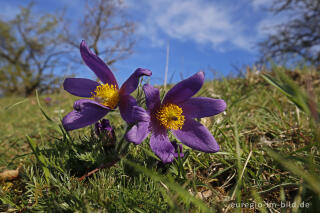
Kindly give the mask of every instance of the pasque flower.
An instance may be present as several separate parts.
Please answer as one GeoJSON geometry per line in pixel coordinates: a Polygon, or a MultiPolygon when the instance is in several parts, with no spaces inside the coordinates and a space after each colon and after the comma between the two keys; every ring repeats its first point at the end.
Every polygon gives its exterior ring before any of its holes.
{"type": "Polygon", "coordinates": [[[103,148],[104,146],[105,151],[111,150],[115,148],[116,139],[116,135],[114,130],[110,124],[109,120],[105,119],[103,119],[95,123],[95,126],[94,131],[96,135],[99,139],[104,141],[103,148]]]}
{"type": "Polygon", "coordinates": [[[225,100],[202,97],[193,97],[200,89],[204,82],[204,72],[199,72],[189,78],[180,82],[168,91],[162,102],[160,101],[159,90],[147,84],[143,87],[146,99],[147,111],[139,111],[145,116],[139,116],[141,118],[129,131],[126,136],[128,141],[138,144],[142,142],[151,131],[150,145],[153,152],[165,163],[172,162],[176,154],[176,147],[170,142],[167,134],[169,129],[173,135],[183,143],[193,149],[209,153],[213,153],[219,151],[219,146],[212,135],[207,128],[193,118],[200,118],[212,116],[223,112],[226,108],[225,100]]]}
{"type": "Polygon", "coordinates": [[[83,99],[77,100],[74,104],[74,110],[65,116],[62,122],[64,127],[67,131],[81,128],[94,123],[101,119],[110,111],[119,106],[121,116],[127,123],[135,123],[137,113],[134,113],[133,108],[135,106],[135,110],[142,110],[142,108],[138,107],[135,99],[130,94],[138,87],[139,79],[142,75],[149,76],[152,74],[150,70],[139,68],[126,80],[120,88],[113,74],[109,68],[100,58],[90,51],[85,42],[83,40],[80,45],[80,51],[82,59],[86,64],[96,75],[102,83],[101,84],[93,80],[82,78],[67,78],[64,82],[64,89],[75,96],[85,97],[90,99],[83,99]]]}
{"type": "Polygon", "coordinates": [[[95,134],[98,136],[102,135],[100,134],[105,134],[109,136],[110,136],[110,137],[115,135],[114,131],[111,125],[110,126],[110,121],[107,119],[102,119],[102,120],[95,123],[95,134]]]}

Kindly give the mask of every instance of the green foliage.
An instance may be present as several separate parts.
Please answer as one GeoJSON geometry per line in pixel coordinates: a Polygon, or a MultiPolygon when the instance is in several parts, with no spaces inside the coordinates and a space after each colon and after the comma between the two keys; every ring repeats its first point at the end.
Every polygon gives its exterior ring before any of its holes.
{"type": "MultiPolygon", "coordinates": [[[[288,154],[283,153],[282,155],[277,153],[272,150],[265,148],[266,151],[270,156],[287,170],[293,174],[301,178],[303,182],[297,195],[295,200],[298,200],[299,205],[308,195],[312,194],[313,204],[311,212],[320,208],[320,167],[319,154],[318,150],[320,146],[319,144],[320,136],[319,132],[320,124],[319,120],[320,114],[320,105],[314,101],[319,97],[311,97],[311,91],[309,91],[309,95],[293,81],[290,77],[286,75],[283,68],[274,67],[275,78],[268,74],[264,74],[263,77],[266,81],[275,87],[285,95],[294,105],[305,113],[312,121],[310,126],[314,131],[314,138],[309,143],[309,145],[292,153],[288,154]],[[315,155],[312,153],[317,150],[315,155]]],[[[298,212],[295,208],[293,212],[298,212]]],[[[307,83],[311,85],[311,82],[307,83]]]]}
{"type": "MultiPolygon", "coordinates": [[[[289,98],[290,101],[296,105],[299,109],[308,114],[311,115],[310,105],[310,101],[311,97],[308,97],[306,93],[292,80],[285,74],[285,68],[281,67],[274,67],[273,70],[276,76],[274,77],[273,77],[269,74],[264,74],[263,77],[267,82],[274,86],[278,89],[285,95],[289,98]]],[[[316,107],[318,115],[316,116],[320,116],[320,105],[316,106],[316,107]]]]}

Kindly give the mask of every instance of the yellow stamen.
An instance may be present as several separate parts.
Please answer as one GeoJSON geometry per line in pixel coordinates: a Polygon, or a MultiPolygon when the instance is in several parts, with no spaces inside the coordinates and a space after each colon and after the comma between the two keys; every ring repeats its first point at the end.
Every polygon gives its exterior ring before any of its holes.
{"type": "Polygon", "coordinates": [[[107,84],[104,84],[97,86],[95,91],[93,92],[92,93],[92,98],[99,102],[100,103],[112,109],[114,109],[117,105],[119,101],[119,94],[118,90],[116,86],[111,84],[112,85],[107,84]]]}
{"type": "Polygon", "coordinates": [[[178,106],[174,104],[165,104],[165,105],[161,107],[159,111],[156,113],[156,117],[165,128],[167,128],[175,130],[182,129],[182,127],[184,123],[184,116],[182,115],[183,109],[178,106]]]}

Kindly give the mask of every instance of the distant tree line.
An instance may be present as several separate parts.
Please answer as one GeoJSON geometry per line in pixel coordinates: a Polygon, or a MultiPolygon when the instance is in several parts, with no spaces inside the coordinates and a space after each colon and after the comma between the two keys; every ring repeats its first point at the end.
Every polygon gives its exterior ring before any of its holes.
{"type": "Polygon", "coordinates": [[[61,84],[64,72],[66,72],[70,64],[78,64],[82,62],[79,59],[79,45],[82,39],[85,39],[91,48],[109,65],[128,56],[132,51],[134,44],[134,39],[133,35],[135,28],[134,23],[127,18],[120,0],[87,0],[83,16],[83,18],[76,22],[66,19],[64,13],[58,14],[49,14],[45,13],[37,14],[34,9],[34,4],[30,4],[26,7],[21,7],[19,13],[11,20],[0,19],[0,95],[21,95],[28,96],[33,94],[37,88],[41,92],[48,91],[61,84]]]}

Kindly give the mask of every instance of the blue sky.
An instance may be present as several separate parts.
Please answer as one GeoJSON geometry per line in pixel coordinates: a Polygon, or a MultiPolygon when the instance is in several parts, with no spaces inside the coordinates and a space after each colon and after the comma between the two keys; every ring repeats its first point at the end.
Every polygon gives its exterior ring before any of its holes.
{"type": "MultiPolygon", "coordinates": [[[[219,77],[234,73],[233,66],[242,67],[246,65],[251,65],[256,61],[259,54],[256,44],[273,30],[267,28],[275,24],[279,23],[280,19],[268,13],[265,9],[269,4],[271,0],[158,0],[122,0],[123,4],[128,13],[129,17],[137,23],[136,37],[137,41],[133,54],[127,59],[117,62],[113,67],[116,76],[121,83],[127,78],[128,74],[138,67],[147,68],[153,70],[152,83],[159,84],[163,83],[166,58],[166,49],[168,42],[170,46],[168,79],[176,82],[193,74],[200,70],[205,70],[207,79],[211,79],[215,76],[209,70],[214,70],[219,77]]],[[[67,17],[75,19],[82,16],[84,0],[35,0],[35,10],[39,12],[52,12],[66,8],[67,17]]],[[[12,18],[19,10],[19,6],[27,5],[29,1],[13,0],[9,1],[1,0],[2,4],[0,11],[1,17],[12,18]]],[[[86,72],[80,72],[79,77],[94,77],[84,66],[80,68],[86,72]]]]}

